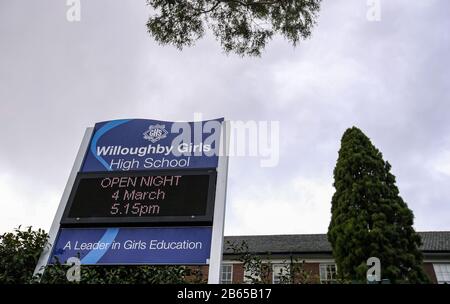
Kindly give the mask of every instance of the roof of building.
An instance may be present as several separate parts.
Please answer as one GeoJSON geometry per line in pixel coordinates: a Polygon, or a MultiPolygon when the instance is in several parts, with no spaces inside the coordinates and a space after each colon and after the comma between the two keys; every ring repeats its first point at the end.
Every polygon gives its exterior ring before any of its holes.
{"type": "Polygon", "coordinates": [[[420,237],[421,236],[423,244],[421,247],[422,252],[423,251],[443,251],[447,252],[450,251],[450,231],[442,231],[438,232],[419,232],[420,237]]]}
{"type": "MultiPolygon", "coordinates": [[[[224,254],[232,254],[233,252],[229,247],[228,242],[234,243],[238,245],[245,241],[247,244],[250,252],[259,253],[331,253],[332,249],[330,243],[328,242],[326,234],[298,234],[294,235],[263,235],[241,236],[225,236],[224,254]]],[[[419,248],[425,252],[450,252],[450,231],[435,231],[431,232],[418,232],[422,239],[423,245],[419,248]]]]}

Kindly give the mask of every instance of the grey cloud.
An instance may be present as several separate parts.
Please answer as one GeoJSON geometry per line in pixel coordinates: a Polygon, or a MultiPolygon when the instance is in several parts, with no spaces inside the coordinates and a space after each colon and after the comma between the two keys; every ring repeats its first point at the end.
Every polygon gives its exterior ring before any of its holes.
{"type": "MultiPolygon", "coordinates": [[[[393,166],[402,195],[416,214],[417,227],[422,230],[449,229],[449,208],[445,199],[450,196],[450,177],[444,176],[437,180],[432,170],[425,163],[450,149],[448,116],[450,112],[449,93],[449,21],[446,15],[450,7],[449,1],[382,1],[382,22],[368,22],[365,17],[367,7],[365,1],[324,1],[318,25],[311,38],[294,49],[286,42],[277,38],[272,41],[261,58],[241,58],[233,55],[225,56],[211,36],[199,41],[196,46],[180,52],[173,48],[156,45],[146,32],[145,25],[149,11],[144,1],[82,1],[82,20],[78,24],[65,21],[65,2],[51,1],[10,1],[0,3],[0,128],[2,132],[0,163],[4,172],[14,176],[16,184],[27,183],[30,197],[44,191],[62,191],[85,127],[102,120],[131,117],[190,120],[194,112],[202,112],[206,118],[223,116],[238,120],[279,120],[281,127],[281,157],[279,167],[260,169],[258,160],[233,158],[230,163],[230,181],[227,226],[252,220],[252,216],[239,214],[234,202],[248,196],[247,189],[254,185],[265,185],[269,179],[273,188],[280,188],[299,176],[331,183],[341,135],[348,126],[356,125],[363,129],[393,166]],[[32,180],[39,181],[34,187],[32,180]]],[[[50,224],[51,215],[36,212],[35,216],[50,224]]]]}

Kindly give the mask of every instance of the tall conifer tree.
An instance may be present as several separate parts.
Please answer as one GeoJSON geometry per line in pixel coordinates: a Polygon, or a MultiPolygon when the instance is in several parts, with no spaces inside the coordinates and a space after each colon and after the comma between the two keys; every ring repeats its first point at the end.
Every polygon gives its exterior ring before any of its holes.
{"type": "Polygon", "coordinates": [[[333,255],[336,261],[338,274],[341,278],[362,282],[366,281],[367,263],[368,257],[379,257],[381,264],[381,279],[389,279],[392,283],[407,282],[416,283],[429,281],[422,268],[422,255],[418,248],[421,244],[421,239],[412,226],[414,215],[400,196],[394,176],[390,172],[391,167],[389,163],[384,161],[381,152],[373,145],[368,137],[358,128],[354,127],[346,130],[341,141],[341,146],[336,166],[334,170],[334,186],[336,190],[332,198],[332,216],[328,232],[328,237],[333,249],[333,255]]]}

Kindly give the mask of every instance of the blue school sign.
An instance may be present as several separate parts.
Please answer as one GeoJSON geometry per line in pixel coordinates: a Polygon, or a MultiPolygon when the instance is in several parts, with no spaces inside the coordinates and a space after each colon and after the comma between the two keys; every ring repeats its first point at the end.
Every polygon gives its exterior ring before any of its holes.
{"type": "Polygon", "coordinates": [[[176,169],[187,169],[216,168],[218,160],[216,149],[219,145],[221,123],[224,119],[219,119],[200,122],[173,122],[137,119],[117,120],[97,123],[87,151],[81,172],[106,171],[122,171],[176,169]]]}
{"type": "Polygon", "coordinates": [[[101,122],[95,125],[68,200],[64,202],[64,213],[59,220],[60,224],[48,262],[53,264],[56,258],[63,264],[69,257],[79,257],[82,264],[207,264],[210,257],[212,232],[212,210],[207,201],[214,200],[216,183],[214,176],[218,166],[222,119],[197,122],[173,122],[139,119],[126,119],[101,122]],[[187,220],[163,223],[155,222],[153,218],[176,219],[180,214],[189,219],[202,218],[211,220],[198,221],[194,227],[187,220]],[[188,190],[206,194],[199,196],[202,203],[189,201],[188,190]],[[213,183],[202,180],[209,176],[213,183]],[[178,197],[180,197],[179,210],[177,208],[178,197]],[[202,189],[195,189],[196,185],[202,189]]]}
{"type": "Polygon", "coordinates": [[[56,260],[63,262],[72,257],[79,257],[83,265],[138,264],[206,264],[210,254],[211,238],[211,227],[168,227],[163,228],[62,228],[53,250],[53,258],[48,262],[53,264],[56,260]]]}

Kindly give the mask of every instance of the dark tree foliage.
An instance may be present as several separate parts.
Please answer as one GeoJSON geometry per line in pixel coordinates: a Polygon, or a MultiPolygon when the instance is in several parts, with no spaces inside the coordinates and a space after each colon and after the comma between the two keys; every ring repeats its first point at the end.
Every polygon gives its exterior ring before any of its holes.
{"type": "Polygon", "coordinates": [[[192,283],[196,282],[193,272],[199,270],[180,266],[136,266],[132,265],[122,266],[81,266],[81,278],[80,282],[69,282],[66,277],[69,266],[58,264],[47,267],[39,283],[48,284],[171,284],[192,283]],[[186,279],[192,276],[192,279],[188,280],[186,279]]]}
{"type": "Polygon", "coordinates": [[[267,43],[275,33],[282,35],[295,46],[300,40],[308,38],[316,21],[320,7],[321,0],[147,0],[147,4],[154,8],[155,14],[150,17],[147,24],[148,32],[162,45],[171,44],[180,49],[184,47],[193,45],[195,41],[202,37],[205,32],[205,27],[211,29],[214,35],[227,53],[233,52],[242,55],[259,56],[267,43]]]}
{"type": "MultiPolygon", "coordinates": [[[[248,244],[244,241],[240,242],[228,242],[226,244],[227,246],[242,264],[245,270],[245,282],[253,284],[272,284],[273,264],[270,262],[272,253],[268,252],[262,255],[250,252],[248,244]]],[[[291,255],[288,259],[282,261],[282,266],[281,270],[278,274],[279,284],[315,284],[320,282],[320,278],[304,267],[305,261],[291,255]]]]}
{"type": "Polygon", "coordinates": [[[393,283],[407,282],[412,283],[427,282],[428,280],[422,268],[422,255],[418,248],[421,244],[420,237],[413,228],[413,214],[399,194],[395,178],[390,172],[391,167],[389,163],[384,161],[381,152],[373,146],[369,138],[358,128],[354,127],[347,130],[342,137],[340,150],[336,166],[334,170],[334,186],[336,190],[332,198],[332,216],[328,232],[328,237],[333,249],[333,255],[337,264],[338,274],[341,278],[362,282],[366,281],[366,275],[367,269],[366,262],[369,257],[378,257],[381,262],[381,279],[388,279],[393,283]]]}
{"type": "Polygon", "coordinates": [[[29,283],[41,253],[47,241],[48,237],[44,230],[34,230],[30,227],[21,231],[20,226],[12,232],[7,232],[0,236],[0,284],[24,284],[29,283]]]}

